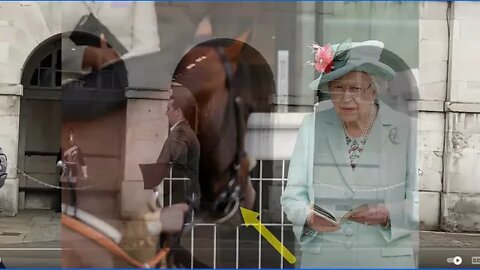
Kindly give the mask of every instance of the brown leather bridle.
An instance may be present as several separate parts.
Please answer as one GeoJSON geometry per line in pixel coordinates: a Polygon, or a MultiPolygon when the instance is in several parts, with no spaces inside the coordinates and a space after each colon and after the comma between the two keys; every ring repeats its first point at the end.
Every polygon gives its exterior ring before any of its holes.
{"type": "MultiPolygon", "coordinates": [[[[231,64],[228,60],[223,47],[215,48],[222,62],[226,76],[226,87],[229,92],[229,96],[225,110],[224,115],[232,108],[234,109],[235,117],[235,121],[237,132],[236,151],[234,160],[227,168],[231,177],[225,190],[221,192],[219,196],[215,200],[212,206],[211,211],[220,218],[216,220],[216,223],[222,223],[232,217],[238,210],[241,202],[243,198],[241,184],[239,180],[240,176],[245,170],[248,171],[249,162],[246,162],[248,158],[244,146],[244,136],[246,132],[246,122],[244,121],[246,114],[244,106],[244,102],[240,96],[239,90],[234,87],[233,82],[233,72],[231,64]]],[[[226,122],[224,119],[220,134],[226,130],[226,122]]]]}

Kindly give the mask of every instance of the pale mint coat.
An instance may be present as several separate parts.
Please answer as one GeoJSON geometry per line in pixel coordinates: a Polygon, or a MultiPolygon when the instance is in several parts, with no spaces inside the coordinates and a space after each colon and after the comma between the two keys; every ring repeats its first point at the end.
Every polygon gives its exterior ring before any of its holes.
{"type": "Polygon", "coordinates": [[[417,235],[418,213],[418,176],[416,164],[416,122],[405,115],[393,110],[383,103],[379,103],[379,112],[354,172],[350,167],[343,127],[339,118],[333,109],[310,114],[305,117],[298,134],[294,151],[290,163],[287,185],[281,198],[281,203],[288,218],[293,224],[293,230],[303,254],[300,267],[415,267],[413,254],[414,248],[418,243],[413,236],[417,235]],[[322,233],[314,232],[304,235],[304,226],[308,212],[308,208],[314,201],[330,211],[339,214],[343,212],[328,204],[321,204],[332,198],[348,200],[364,196],[358,186],[373,185],[379,197],[389,210],[391,222],[391,231],[377,226],[367,226],[353,222],[348,222],[342,225],[342,229],[333,233],[322,233]]]}

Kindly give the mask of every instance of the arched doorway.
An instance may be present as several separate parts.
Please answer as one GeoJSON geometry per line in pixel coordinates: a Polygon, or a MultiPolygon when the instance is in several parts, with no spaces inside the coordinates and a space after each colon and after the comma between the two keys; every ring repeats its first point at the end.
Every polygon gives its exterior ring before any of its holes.
{"type": "MultiPolygon", "coordinates": [[[[60,147],[61,103],[61,40],[59,36],[50,38],[41,44],[31,53],[24,66],[21,82],[23,86],[23,96],[21,100],[20,111],[18,169],[50,185],[58,185],[59,179],[56,163],[60,147]]],[[[53,209],[60,199],[60,194],[50,187],[31,180],[19,173],[19,209],[53,209]]]]}
{"type": "MultiPolygon", "coordinates": [[[[76,80],[65,80],[69,74],[62,70],[62,35],[58,34],[41,43],[30,55],[24,66],[21,82],[23,86],[23,96],[21,101],[18,169],[25,172],[29,177],[19,174],[20,182],[19,209],[55,209],[60,205],[61,193],[54,186],[59,186],[59,170],[55,163],[61,158],[60,151],[66,133],[64,126],[67,120],[70,128],[74,127],[80,145],[84,151],[86,161],[90,164],[88,185],[94,182],[101,182],[101,188],[82,192],[83,201],[88,204],[88,197],[101,195],[106,199],[104,203],[110,205],[109,209],[116,209],[119,204],[117,199],[123,177],[126,111],[125,104],[125,75],[117,65],[103,69],[99,72],[91,73],[76,80]],[[79,112],[85,112],[81,118],[77,117],[79,112]]],[[[96,209],[94,205],[86,208],[96,209]]]]}

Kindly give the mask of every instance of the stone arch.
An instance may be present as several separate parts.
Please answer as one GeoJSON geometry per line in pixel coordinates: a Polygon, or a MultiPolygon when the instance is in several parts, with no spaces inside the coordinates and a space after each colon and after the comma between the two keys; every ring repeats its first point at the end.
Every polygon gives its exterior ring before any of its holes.
{"type": "MultiPolygon", "coordinates": [[[[91,160],[91,164],[111,168],[115,167],[115,177],[110,177],[99,172],[91,174],[93,178],[97,177],[107,182],[107,192],[118,192],[120,188],[124,156],[124,144],[126,113],[126,102],[125,91],[128,84],[124,63],[120,62],[72,80],[65,80],[65,72],[62,68],[62,39],[68,38],[70,33],[61,33],[50,37],[41,42],[27,57],[22,69],[21,82],[23,86],[23,96],[20,103],[20,117],[18,147],[18,169],[48,184],[59,185],[59,173],[55,165],[60,156],[62,144],[65,133],[64,125],[74,126],[77,131],[80,143],[84,146],[86,158],[91,160]],[[109,139],[102,135],[112,131],[117,136],[109,139]]],[[[20,173],[19,186],[19,208],[57,208],[60,204],[60,193],[50,187],[37,183],[20,173]]],[[[85,32],[87,39],[93,40],[99,38],[85,32]]]]}
{"type": "MultiPolygon", "coordinates": [[[[61,106],[61,35],[57,34],[46,39],[33,49],[26,58],[21,71],[21,83],[23,87],[23,95],[20,101],[18,152],[17,164],[18,170],[38,179],[47,184],[58,185],[59,175],[55,165],[59,155],[60,144],[61,106]]],[[[56,190],[44,185],[36,183],[20,172],[19,177],[19,209],[53,209],[60,204],[60,195],[56,190]]]]}

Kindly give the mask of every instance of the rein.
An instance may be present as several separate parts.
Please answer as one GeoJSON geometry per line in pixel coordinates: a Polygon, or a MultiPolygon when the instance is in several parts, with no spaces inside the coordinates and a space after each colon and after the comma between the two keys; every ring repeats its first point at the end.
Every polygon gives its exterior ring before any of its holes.
{"type": "Polygon", "coordinates": [[[157,254],[151,259],[146,262],[142,263],[128,255],[125,251],[112,240],[96,230],[80,221],[76,220],[76,219],[62,213],[61,224],[76,232],[88,238],[93,241],[100,246],[106,249],[111,253],[127,262],[133,266],[139,268],[154,268],[162,260],[167,256],[170,250],[168,247],[163,248],[159,250],[157,254]]]}
{"type": "MultiPolygon", "coordinates": [[[[146,262],[142,263],[136,260],[126,253],[118,244],[101,232],[91,226],[87,225],[83,222],[76,219],[65,214],[62,214],[61,220],[61,224],[73,231],[93,241],[100,246],[106,249],[111,253],[127,262],[131,265],[138,268],[153,268],[169,254],[170,248],[166,247],[159,250],[156,256],[146,262]]],[[[58,189],[73,190],[71,189],[81,190],[91,188],[98,185],[81,188],[67,188],[48,184],[33,177],[20,170],[18,172],[27,178],[51,188],[58,189]]],[[[77,206],[73,206],[75,210],[77,206]]]]}

